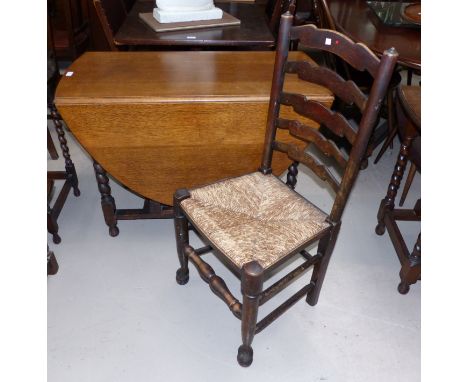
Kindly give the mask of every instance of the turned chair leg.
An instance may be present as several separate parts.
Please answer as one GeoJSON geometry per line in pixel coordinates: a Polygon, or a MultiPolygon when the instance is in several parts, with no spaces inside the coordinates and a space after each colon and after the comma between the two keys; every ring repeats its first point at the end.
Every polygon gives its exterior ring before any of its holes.
{"type": "Polygon", "coordinates": [[[238,349],[237,359],[239,364],[244,367],[250,366],[253,360],[253,350],[251,346],[255,333],[260,295],[263,287],[263,269],[259,263],[255,261],[253,261],[246,264],[242,267],[241,280],[241,291],[243,296],[241,332],[242,338],[242,344],[238,349]]]}
{"type": "Polygon", "coordinates": [[[189,280],[188,256],[185,252],[186,245],[189,244],[188,221],[184,214],[180,205],[181,201],[191,196],[186,189],[179,189],[174,195],[174,220],[176,239],[177,250],[180,266],[176,273],[176,280],[179,285],[185,285],[189,280]]]}
{"type": "Polygon", "coordinates": [[[329,234],[325,237],[320,240],[318,244],[318,252],[322,257],[320,261],[314,266],[310,283],[314,285],[312,289],[308,292],[306,297],[306,301],[309,305],[314,306],[317,304],[330,259],[335,245],[338,234],[340,229],[341,223],[334,226],[329,234]]]}
{"type": "Polygon", "coordinates": [[[47,227],[48,231],[53,237],[53,241],[55,244],[59,244],[61,242],[61,238],[58,234],[59,227],[57,222],[50,207],[51,206],[47,206],[47,227]]]}
{"type": "Polygon", "coordinates": [[[80,196],[80,191],[78,187],[78,179],[75,167],[70,155],[69,150],[62,123],[60,117],[56,108],[54,104],[50,104],[49,107],[51,111],[51,117],[58,135],[59,140],[63,156],[65,160],[65,170],[67,174],[67,179],[70,183],[71,187],[73,188],[73,192],[76,197],[80,196]]]}
{"type": "Polygon", "coordinates": [[[376,234],[381,235],[385,234],[385,228],[384,217],[386,212],[394,209],[396,196],[407,165],[409,153],[409,149],[414,138],[411,136],[407,136],[401,144],[398,158],[388,187],[387,194],[381,202],[377,215],[377,219],[378,223],[375,229],[376,234]]]}
{"type": "Polygon", "coordinates": [[[413,250],[408,259],[403,265],[400,272],[400,277],[401,281],[398,286],[398,290],[400,294],[407,294],[410,289],[410,285],[416,283],[420,277],[421,271],[421,234],[419,234],[416,242],[414,246],[413,250]]]}
{"type": "Polygon", "coordinates": [[[288,167],[287,180],[286,185],[292,189],[293,191],[295,188],[295,186],[297,182],[298,168],[299,162],[295,161],[288,167]]]}
{"type": "Polygon", "coordinates": [[[114,237],[119,234],[119,230],[117,226],[116,208],[115,201],[111,193],[111,188],[109,184],[109,179],[105,171],[101,165],[95,161],[94,161],[93,165],[95,172],[98,188],[101,195],[101,205],[104,216],[105,222],[109,228],[109,232],[110,236],[114,237]]]}
{"type": "Polygon", "coordinates": [[[411,166],[409,170],[408,174],[402,193],[399,203],[400,208],[404,204],[407,195],[412,183],[417,170],[415,163],[411,163],[411,166]]]}

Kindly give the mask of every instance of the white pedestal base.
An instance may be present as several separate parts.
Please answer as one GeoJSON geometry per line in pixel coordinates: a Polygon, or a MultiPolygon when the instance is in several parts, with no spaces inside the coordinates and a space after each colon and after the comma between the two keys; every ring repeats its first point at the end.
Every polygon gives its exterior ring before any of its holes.
{"type": "Polygon", "coordinates": [[[217,7],[211,9],[202,11],[165,11],[158,8],[154,8],[153,13],[154,18],[160,23],[187,22],[192,21],[196,21],[217,19],[221,19],[223,15],[223,11],[217,7]]]}

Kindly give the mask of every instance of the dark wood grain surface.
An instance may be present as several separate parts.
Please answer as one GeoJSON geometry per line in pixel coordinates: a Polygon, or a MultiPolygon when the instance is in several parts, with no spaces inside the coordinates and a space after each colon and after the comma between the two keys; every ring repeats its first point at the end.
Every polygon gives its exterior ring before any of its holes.
{"type": "Polygon", "coordinates": [[[152,1],[137,1],[114,38],[116,45],[143,46],[202,46],[256,48],[261,47],[266,49],[274,46],[275,40],[268,27],[266,17],[262,8],[254,4],[232,3],[220,3],[216,5],[224,11],[241,20],[241,24],[237,26],[231,26],[172,32],[155,32],[139,18],[139,13],[152,12],[155,5],[152,1]]]}
{"type": "Polygon", "coordinates": [[[367,5],[365,0],[330,0],[328,2],[331,14],[335,21],[337,29],[354,40],[365,44],[376,53],[380,55],[388,48],[393,47],[399,52],[399,63],[412,68],[420,69],[421,65],[421,33],[420,29],[414,28],[389,26],[382,23],[371,9],[367,5]]]}

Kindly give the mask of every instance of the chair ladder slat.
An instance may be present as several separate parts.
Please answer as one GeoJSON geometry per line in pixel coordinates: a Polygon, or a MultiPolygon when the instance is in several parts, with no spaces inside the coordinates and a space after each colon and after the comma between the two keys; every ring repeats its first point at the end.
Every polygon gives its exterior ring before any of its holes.
{"type": "Polygon", "coordinates": [[[294,145],[276,141],[274,141],[273,146],[274,149],[281,152],[286,153],[288,157],[305,165],[311,169],[319,178],[329,183],[333,190],[337,193],[339,190],[339,183],[326,167],[322,165],[317,163],[314,158],[307,154],[301,149],[294,145]]]}
{"type": "Polygon", "coordinates": [[[302,45],[312,48],[330,52],[338,56],[343,59],[357,70],[362,71],[367,70],[375,79],[380,62],[379,58],[366,46],[361,43],[356,43],[341,33],[327,29],[318,29],[315,25],[309,24],[308,25],[293,27],[291,29],[291,39],[299,39],[302,45]],[[310,29],[315,29],[314,33],[310,33],[310,29]]]}
{"type": "Polygon", "coordinates": [[[334,71],[330,70],[329,68],[318,66],[314,66],[311,62],[303,61],[288,61],[285,68],[286,73],[297,74],[300,79],[306,81],[321,85],[329,89],[337,96],[348,104],[355,104],[363,113],[367,102],[367,97],[352,80],[347,81],[334,71]]]}
{"type": "Polygon", "coordinates": [[[341,168],[345,168],[347,164],[347,161],[342,153],[337,146],[335,142],[324,137],[318,130],[311,127],[296,120],[280,119],[277,120],[277,127],[283,129],[288,129],[291,135],[307,141],[308,142],[312,142],[324,155],[328,157],[332,156],[337,162],[341,168]]]}
{"type": "Polygon", "coordinates": [[[320,124],[324,125],[337,136],[346,138],[349,143],[353,144],[356,136],[356,132],[350,124],[344,117],[342,114],[330,110],[319,102],[312,100],[307,100],[305,96],[299,94],[282,92],[280,98],[280,103],[284,105],[293,107],[293,110],[297,113],[313,120],[320,124]]]}

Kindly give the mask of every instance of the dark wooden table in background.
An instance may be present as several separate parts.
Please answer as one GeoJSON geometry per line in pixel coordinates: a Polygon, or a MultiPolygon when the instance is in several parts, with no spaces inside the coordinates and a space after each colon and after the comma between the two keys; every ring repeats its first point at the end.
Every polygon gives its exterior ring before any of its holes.
{"type": "Polygon", "coordinates": [[[171,32],[155,32],[139,18],[139,13],[145,13],[152,12],[155,5],[154,1],[137,1],[114,38],[116,45],[162,47],[173,46],[186,46],[223,47],[249,49],[269,49],[274,47],[275,39],[268,26],[264,9],[255,4],[231,3],[218,3],[215,5],[242,21],[238,26],[229,26],[171,32]]]}
{"type": "Polygon", "coordinates": [[[391,47],[395,48],[399,54],[399,63],[405,66],[420,70],[421,66],[421,33],[420,28],[414,28],[390,26],[384,24],[380,21],[371,8],[367,5],[365,0],[328,0],[330,11],[336,23],[337,29],[355,41],[364,43],[377,54],[381,54],[387,49],[391,47]]]}

